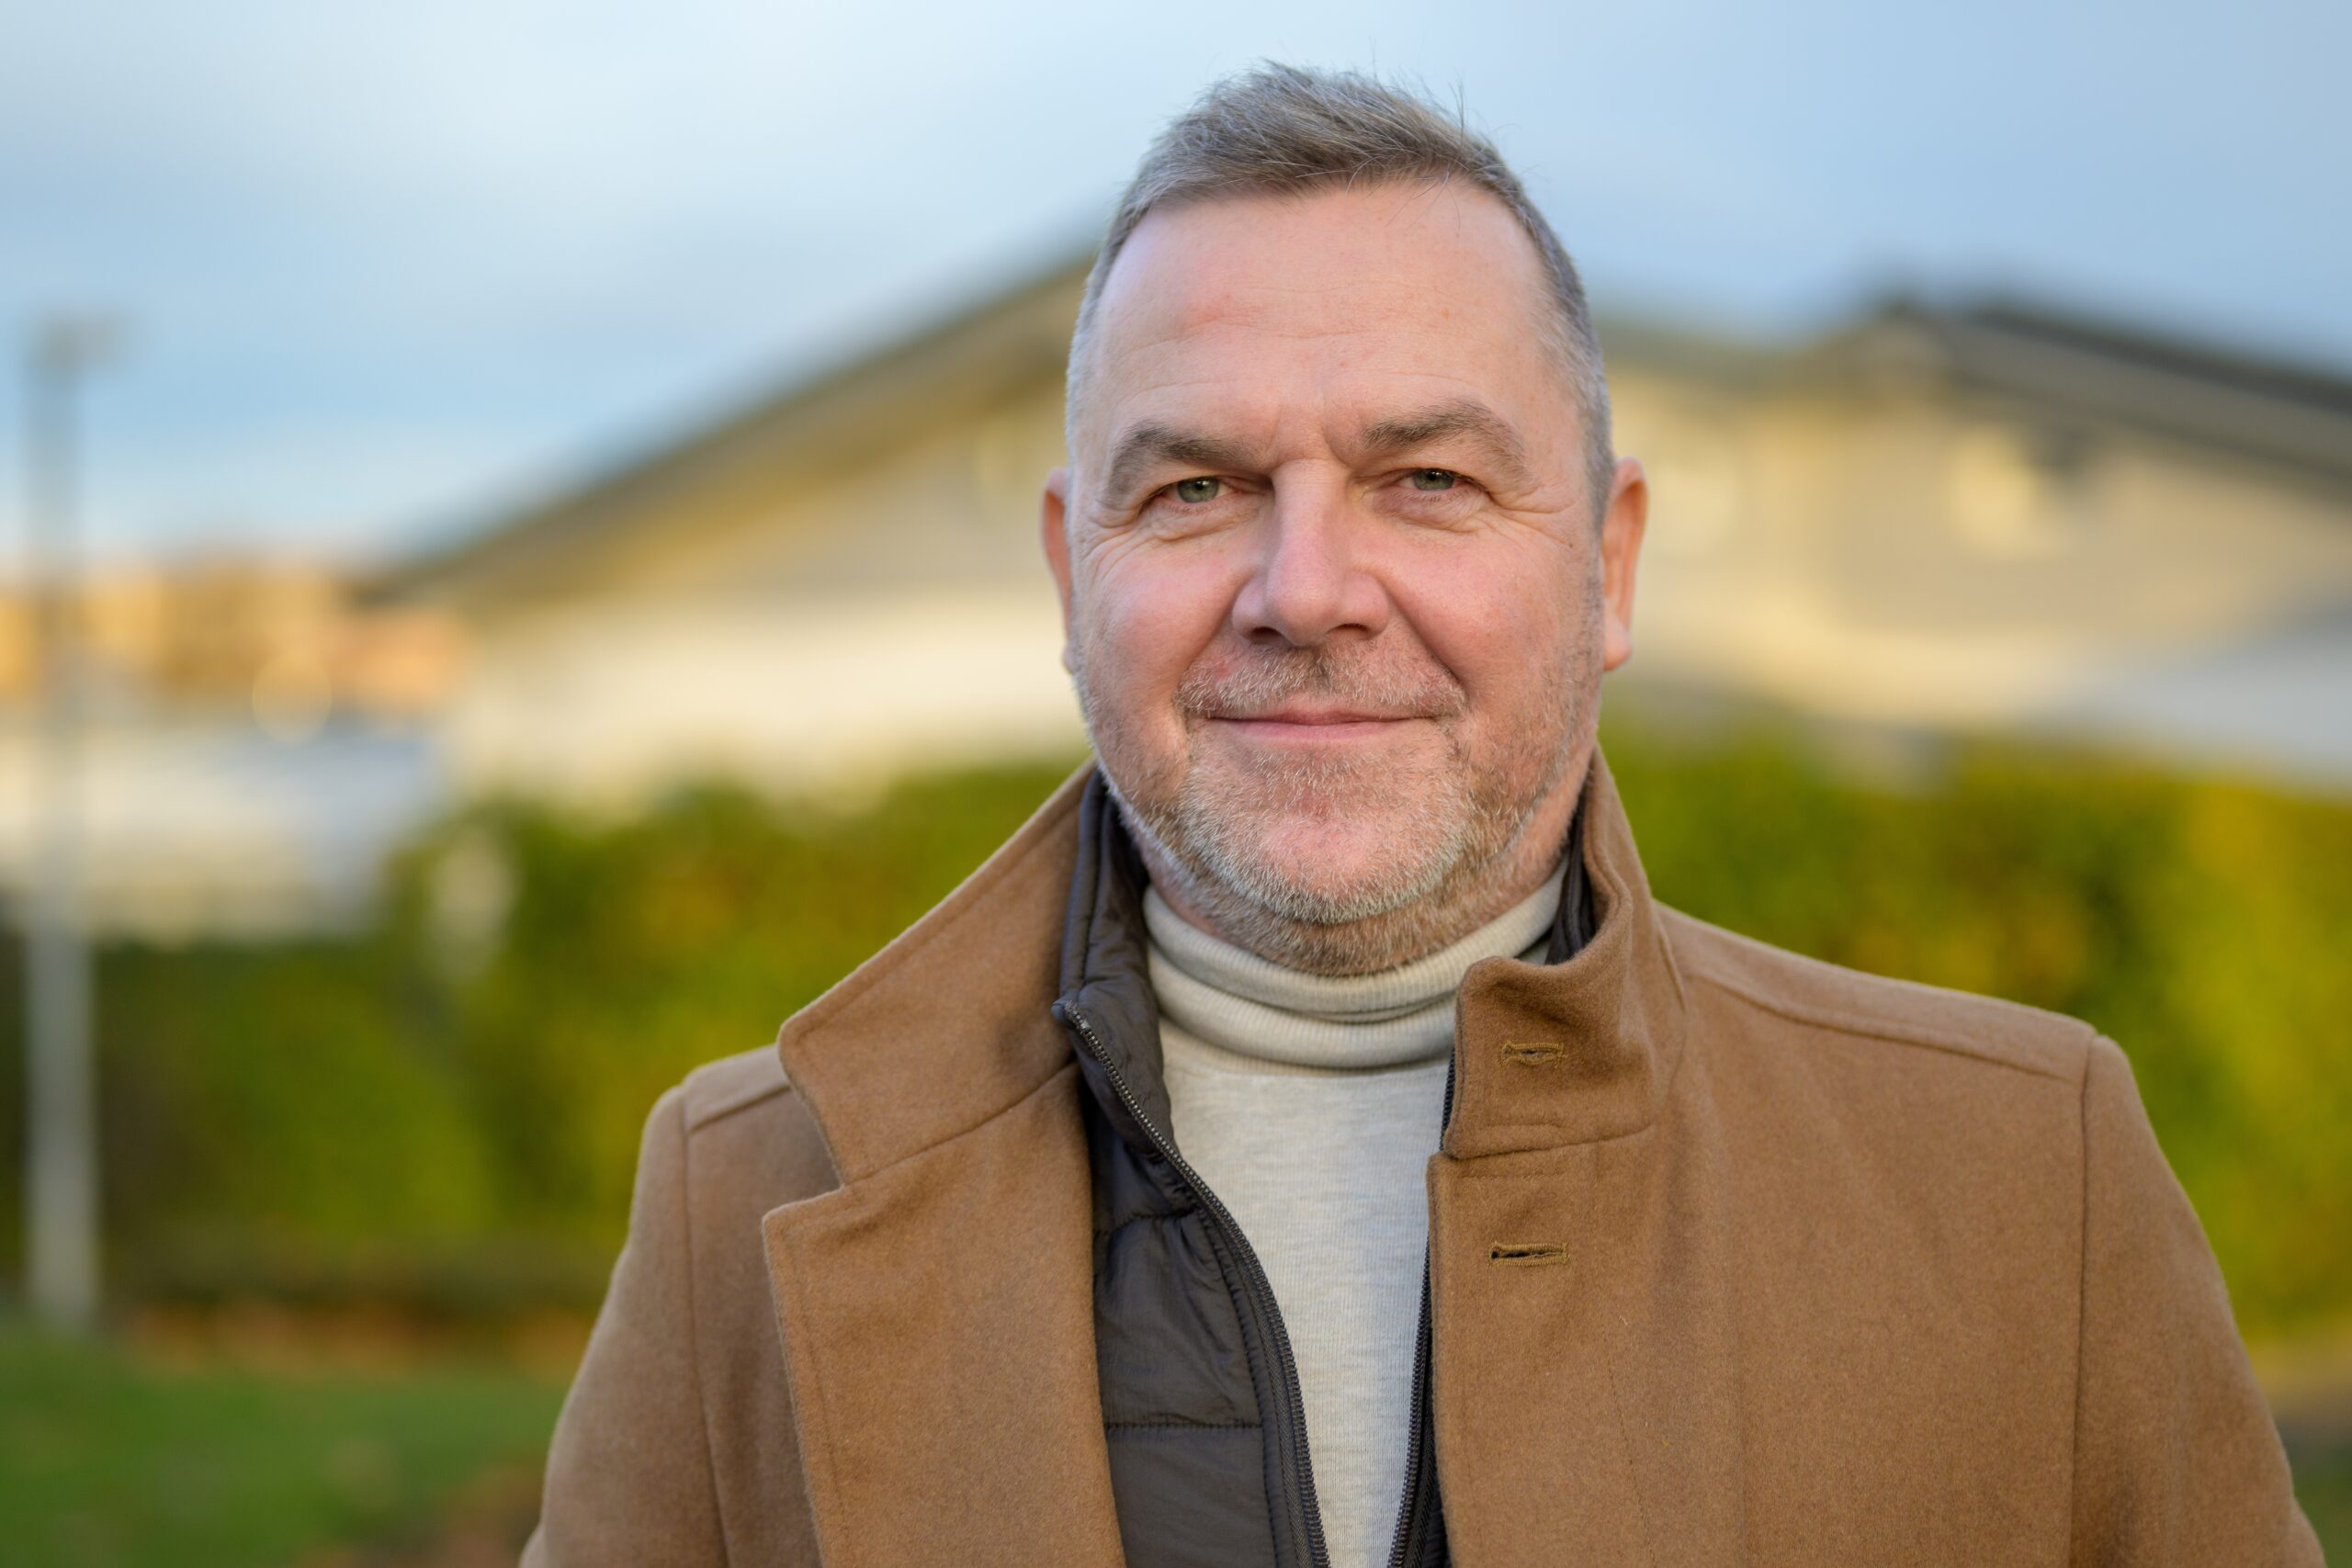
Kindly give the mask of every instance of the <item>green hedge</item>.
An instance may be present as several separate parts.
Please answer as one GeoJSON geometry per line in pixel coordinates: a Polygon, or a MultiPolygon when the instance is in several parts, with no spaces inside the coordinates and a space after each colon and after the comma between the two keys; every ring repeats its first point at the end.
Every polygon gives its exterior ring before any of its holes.
{"type": "MultiPolygon", "coordinates": [[[[596,1298],[622,1224],[641,1120],[653,1097],[696,1063],[770,1041],[777,1023],[933,903],[1016,824],[1066,770],[1025,765],[915,780],[863,807],[773,806],[735,790],[698,789],[616,825],[518,803],[487,803],[442,824],[401,857],[380,927],[365,941],[272,949],[116,949],[102,955],[100,1008],[110,1268],[119,1293],[188,1299],[259,1290],[299,1298],[367,1297],[458,1314],[596,1298]]],[[[1968,748],[1903,781],[1871,783],[1788,737],[1676,744],[1611,722],[1608,748],[1657,896],[1702,918],[1838,963],[2017,998],[2088,1018],[2124,1044],[2165,1147],[2211,1234],[2249,1331],[2283,1332],[2341,1317],[2352,1301],[2352,807],[2074,758],[1968,748]]],[[[14,967],[0,976],[2,1138],[17,1134],[14,967]]],[[[0,1242],[13,1250],[17,1157],[0,1162],[0,1242]]]]}

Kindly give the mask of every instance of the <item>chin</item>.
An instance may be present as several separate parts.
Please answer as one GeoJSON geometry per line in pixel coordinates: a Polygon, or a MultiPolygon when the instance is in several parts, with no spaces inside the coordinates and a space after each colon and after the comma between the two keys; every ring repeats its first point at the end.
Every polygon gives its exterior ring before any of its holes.
{"type": "Polygon", "coordinates": [[[1334,821],[1317,818],[1286,818],[1267,822],[1233,853],[1224,878],[1248,891],[1258,901],[1288,918],[1317,924],[1343,924],[1381,915],[1427,896],[1443,877],[1453,859],[1449,846],[1409,832],[1401,822],[1334,821]]]}
{"type": "Polygon", "coordinates": [[[1368,821],[1359,816],[1340,820],[1310,817],[1283,817],[1267,822],[1258,837],[1257,855],[1270,872],[1302,886],[1345,887],[1372,883],[1395,876],[1402,864],[1417,859],[1422,838],[1404,823],[1368,821]]]}

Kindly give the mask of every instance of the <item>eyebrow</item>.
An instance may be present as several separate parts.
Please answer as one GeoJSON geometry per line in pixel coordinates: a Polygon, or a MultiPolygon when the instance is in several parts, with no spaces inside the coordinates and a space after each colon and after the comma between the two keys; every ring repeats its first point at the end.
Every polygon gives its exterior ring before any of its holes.
{"type": "Polygon", "coordinates": [[[1125,497],[1140,474],[1157,463],[1167,462],[1211,469],[1246,468],[1251,465],[1252,454],[1240,444],[1147,420],[1129,428],[1116,441],[1106,472],[1103,493],[1116,497],[1125,497]]]}
{"type": "MultiPolygon", "coordinates": [[[[1464,398],[1377,420],[1363,429],[1358,438],[1367,456],[1392,455],[1449,438],[1467,438],[1498,469],[1498,481],[1507,486],[1529,484],[1532,478],[1522,441],[1511,423],[1481,401],[1464,398]]],[[[1125,497],[1147,469],[1164,462],[1207,469],[1247,469],[1254,466],[1258,455],[1242,443],[1148,420],[1129,427],[1114,442],[1102,489],[1106,496],[1125,497]]]]}
{"type": "Polygon", "coordinates": [[[1438,404],[1420,411],[1382,419],[1365,427],[1360,438],[1369,456],[1398,453],[1449,438],[1458,437],[1469,440],[1498,469],[1498,481],[1510,488],[1532,483],[1532,476],[1522,441],[1510,422],[1482,402],[1466,398],[1438,404]]]}

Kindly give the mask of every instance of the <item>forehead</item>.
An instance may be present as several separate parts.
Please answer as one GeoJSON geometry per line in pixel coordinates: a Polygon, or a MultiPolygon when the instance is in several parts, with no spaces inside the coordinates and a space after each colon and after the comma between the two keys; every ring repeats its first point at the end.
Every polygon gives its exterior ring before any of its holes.
{"type": "Polygon", "coordinates": [[[1150,212],[1133,232],[1105,280],[1090,344],[1092,391],[1083,424],[1095,428],[1134,412],[1136,401],[1214,401],[1247,417],[1304,396],[1374,400],[1402,378],[1504,402],[1522,402],[1549,383],[1541,322],[1548,290],[1533,243],[1500,201],[1469,185],[1412,182],[1185,203],[1150,212]]]}

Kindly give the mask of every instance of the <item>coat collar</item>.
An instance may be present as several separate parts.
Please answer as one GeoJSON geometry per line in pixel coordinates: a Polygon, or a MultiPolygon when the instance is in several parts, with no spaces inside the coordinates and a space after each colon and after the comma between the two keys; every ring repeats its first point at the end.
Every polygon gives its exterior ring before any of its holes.
{"type": "Polygon", "coordinates": [[[777,1046],[786,1076],[815,1116],[842,1180],[849,1184],[979,1125],[1024,1098],[1069,1060],[1069,1040],[1049,1011],[1057,991],[1064,917],[1077,847],[1076,818],[1094,766],[1091,762],[1063,783],[1022,828],[941,904],[782,1027],[777,1046]]]}
{"type": "MultiPolygon", "coordinates": [[[[765,1214],[763,1231],[813,1518],[828,1564],[1053,1562],[1116,1564],[1119,1553],[1093,1357],[1090,1180],[1072,1043],[1050,1009],[1073,980],[1063,955],[1092,764],[1074,774],[971,878],[910,930],[782,1028],[781,1064],[823,1135],[842,1186],[765,1214]]],[[[1614,786],[1596,745],[1579,807],[1597,930],[1565,963],[1484,960],[1466,974],[1458,1000],[1455,1107],[1444,1147],[1453,1160],[1608,1138],[1655,1121],[1682,1047],[1682,992],[1614,786]]]]}
{"type": "MultiPolygon", "coordinates": [[[[928,915],[784,1026],[777,1043],[784,1071],[816,1117],[844,1183],[959,1134],[1020,1100],[1070,1060],[1069,1038],[1050,1014],[1057,997],[1089,985],[1088,942],[1067,941],[1081,854],[1098,864],[1098,900],[1131,899],[1140,867],[1114,865],[1096,847],[1097,768],[1091,762],[1075,773],[985,864],[928,915]],[[942,1028],[942,998],[953,998],[954,1028],[942,1028]]],[[[1457,1106],[1445,1147],[1455,1157],[1584,1142],[1636,1130],[1656,1119],[1682,1048],[1683,991],[1612,776],[1596,742],[1578,813],[1594,927],[1581,947],[1555,936],[1554,953],[1575,949],[1566,960],[1538,965],[1498,957],[1472,965],[1460,987],[1458,1041],[1494,1042],[1494,1051],[1457,1052],[1457,1106]]],[[[1117,911],[1102,903],[1093,916],[1100,930],[1141,933],[1140,911],[1117,911]]]]}
{"type": "MultiPolygon", "coordinates": [[[[1584,860],[1594,922],[1589,940],[1566,957],[1540,965],[1506,958],[1484,960],[1468,969],[1457,994],[1454,1107],[1442,1151],[1455,1159],[1596,1142],[1636,1131],[1657,1121],[1682,1052],[1685,1022],[1684,991],[1612,778],[1596,741],[1580,803],[1584,860]]],[[[1571,945],[1555,937],[1555,955],[1571,945]]]]}

